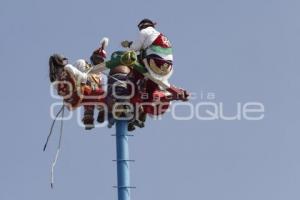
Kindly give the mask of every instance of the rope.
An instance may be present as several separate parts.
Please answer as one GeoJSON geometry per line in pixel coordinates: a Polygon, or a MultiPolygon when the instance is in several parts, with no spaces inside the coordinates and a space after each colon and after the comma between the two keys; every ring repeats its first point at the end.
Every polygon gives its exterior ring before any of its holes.
{"type": "MultiPolygon", "coordinates": [[[[110,78],[111,78],[118,82],[123,84],[127,82],[128,81],[123,81],[119,79],[118,79],[115,77],[109,74],[102,72],[101,73],[103,74],[110,78]]],[[[108,85],[108,84],[107,83],[107,85],[108,85]]]]}
{"type": "Polygon", "coordinates": [[[61,149],[61,145],[63,132],[63,125],[64,111],[64,107],[63,105],[62,113],[62,117],[60,127],[60,136],[58,145],[54,161],[52,162],[51,173],[51,187],[53,190],[54,184],[54,171],[59,155],[61,149]]]}
{"type": "Polygon", "coordinates": [[[50,131],[47,138],[46,142],[44,146],[43,151],[45,151],[47,147],[49,140],[53,132],[53,130],[56,120],[59,115],[64,109],[64,105],[63,104],[60,110],[59,110],[54,119],[51,126],[50,131]]]}

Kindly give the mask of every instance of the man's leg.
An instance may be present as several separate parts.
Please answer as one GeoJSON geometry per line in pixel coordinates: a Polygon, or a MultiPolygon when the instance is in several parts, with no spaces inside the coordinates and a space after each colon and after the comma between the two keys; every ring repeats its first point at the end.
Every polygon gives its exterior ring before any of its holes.
{"type": "Polygon", "coordinates": [[[94,124],[94,110],[95,106],[93,105],[85,105],[84,108],[84,115],[82,121],[84,123],[85,127],[86,130],[90,130],[94,128],[95,127],[94,124]]]}

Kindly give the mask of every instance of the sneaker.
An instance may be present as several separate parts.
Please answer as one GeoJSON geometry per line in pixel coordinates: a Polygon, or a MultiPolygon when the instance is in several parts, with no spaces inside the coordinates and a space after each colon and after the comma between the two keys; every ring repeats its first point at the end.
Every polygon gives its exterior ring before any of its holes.
{"type": "Polygon", "coordinates": [[[131,132],[135,130],[135,127],[133,123],[128,123],[128,131],[131,132]]]}

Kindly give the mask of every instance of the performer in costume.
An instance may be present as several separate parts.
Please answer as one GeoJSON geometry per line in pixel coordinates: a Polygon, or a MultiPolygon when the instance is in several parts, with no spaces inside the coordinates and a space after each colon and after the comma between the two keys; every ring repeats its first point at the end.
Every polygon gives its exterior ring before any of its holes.
{"type": "Polygon", "coordinates": [[[134,42],[125,40],[121,44],[123,47],[128,48],[133,51],[140,53],[140,63],[144,65],[153,78],[158,79],[168,85],[168,80],[172,74],[173,70],[172,63],[173,65],[173,60],[172,47],[171,43],[167,37],[162,33],[156,30],[155,27],[156,23],[148,19],[142,19],[138,25],[139,30],[140,30],[138,39],[134,42]]]}
{"type": "MultiPolygon", "coordinates": [[[[100,74],[89,74],[85,72],[83,67],[85,67],[89,66],[87,62],[85,66],[83,64],[84,60],[80,60],[76,61],[74,65],[68,64],[68,59],[64,56],[60,54],[53,54],[49,60],[50,70],[50,74],[49,74],[51,82],[57,81],[57,88],[58,94],[64,98],[64,101],[69,109],[74,109],[81,105],[85,106],[84,107],[84,116],[82,120],[87,130],[94,128],[94,114],[95,104],[99,104],[103,103],[104,91],[101,85],[101,78],[100,74]]],[[[103,123],[104,119],[103,114],[99,111],[98,121],[103,123]]]]}

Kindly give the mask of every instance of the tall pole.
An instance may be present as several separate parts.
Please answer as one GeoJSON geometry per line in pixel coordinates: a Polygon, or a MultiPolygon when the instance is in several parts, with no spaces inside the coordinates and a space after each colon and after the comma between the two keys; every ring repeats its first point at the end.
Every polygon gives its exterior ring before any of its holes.
{"type": "Polygon", "coordinates": [[[118,200],[130,200],[130,178],[129,161],[130,163],[129,156],[129,150],[127,128],[128,122],[125,120],[117,120],[116,123],[116,141],[117,161],[116,159],[117,165],[117,179],[118,185],[117,183],[118,195],[118,200]]]}

